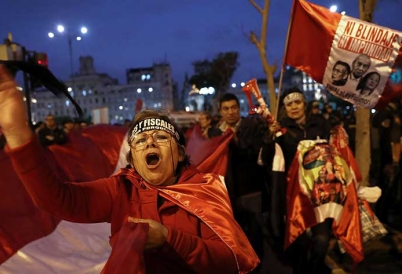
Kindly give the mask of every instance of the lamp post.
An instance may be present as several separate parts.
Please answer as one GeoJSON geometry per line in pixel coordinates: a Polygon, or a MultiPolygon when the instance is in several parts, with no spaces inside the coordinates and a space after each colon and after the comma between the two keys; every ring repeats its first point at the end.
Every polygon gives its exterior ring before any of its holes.
{"type": "Polygon", "coordinates": [[[68,43],[69,53],[70,63],[71,77],[73,84],[73,90],[75,89],[74,80],[74,72],[73,59],[73,55],[72,44],[73,40],[80,41],[82,40],[82,34],[86,34],[89,30],[85,27],[81,27],[80,32],[78,33],[71,33],[62,25],[58,25],[57,28],[57,33],[51,32],[48,33],[49,38],[53,38],[57,35],[56,34],[60,35],[64,35],[65,32],[66,34],[67,39],[68,43]]]}

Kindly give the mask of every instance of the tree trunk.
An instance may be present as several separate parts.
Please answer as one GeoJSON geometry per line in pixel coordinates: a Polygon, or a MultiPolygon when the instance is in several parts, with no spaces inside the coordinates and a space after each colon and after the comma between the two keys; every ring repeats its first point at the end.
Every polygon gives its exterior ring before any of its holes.
{"type": "Polygon", "coordinates": [[[265,0],[263,9],[253,0],[249,0],[253,7],[261,14],[262,18],[261,30],[260,39],[258,40],[257,36],[252,30],[250,33],[249,39],[256,47],[260,55],[263,67],[264,72],[266,76],[268,88],[269,98],[269,107],[272,114],[276,113],[276,103],[277,99],[275,91],[274,74],[276,70],[277,66],[276,64],[270,66],[266,54],[266,48],[267,32],[268,20],[270,4],[270,0],[265,0]]]}
{"type": "MultiPolygon", "coordinates": [[[[369,172],[371,161],[371,153],[370,130],[371,121],[370,116],[370,109],[365,109],[359,107],[356,112],[356,139],[354,140],[356,143],[356,159],[362,175],[362,180],[361,185],[365,186],[369,185],[369,172]]],[[[376,3],[376,0],[359,0],[359,5],[360,19],[368,22],[372,22],[372,17],[376,3]]]]}

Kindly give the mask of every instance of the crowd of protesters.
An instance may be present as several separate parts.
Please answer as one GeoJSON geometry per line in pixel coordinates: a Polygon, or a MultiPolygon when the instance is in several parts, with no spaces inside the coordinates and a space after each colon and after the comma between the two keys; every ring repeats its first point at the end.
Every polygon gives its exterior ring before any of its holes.
{"type": "MultiPolygon", "coordinates": [[[[328,139],[332,127],[339,126],[344,128],[349,138],[349,148],[355,153],[356,120],[354,107],[349,105],[347,109],[336,107],[336,103],[315,100],[307,102],[302,92],[295,88],[288,90],[283,94],[278,118],[274,123],[267,121],[256,115],[241,117],[239,100],[234,94],[226,93],[219,99],[219,113],[214,115],[207,111],[200,113],[199,118],[190,128],[181,128],[186,138],[191,138],[193,127],[199,126],[204,139],[210,139],[220,136],[228,130],[233,131],[234,136],[229,145],[228,160],[225,182],[231,203],[234,217],[244,231],[258,256],[262,259],[265,251],[264,242],[266,237],[270,237],[269,241],[273,249],[280,253],[283,246],[284,230],[284,219],[286,204],[284,183],[276,185],[272,180],[272,158],[276,150],[272,146],[273,134],[281,127],[286,127],[288,132],[280,138],[276,138],[275,143],[279,144],[283,152],[285,160],[285,173],[282,180],[286,180],[286,176],[300,140],[319,138],[328,139]],[[249,200],[258,200],[259,208],[250,207],[249,200]],[[268,236],[264,232],[265,228],[269,231],[268,236]],[[280,196],[274,197],[273,192],[280,196]]],[[[388,223],[387,213],[391,206],[389,184],[400,171],[401,105],[399,101],[393,101],[384,109],[373,114],[371,118],[371,153],[370,184],[381,187],[383,194],[376,206],[376,213],[382,222],[388,223]]],[[[323,262],[329,247],[329,242],[332,236],[331,232],[332,220],[327,218],[325,221],[311,228],[311,233],[300,238],[295,244],[291,262],[295,273],[330,273],[330,269],[323,262]]],[[[34,129],[42,146],[62,145],[68,142],[68,134],[73,131],[79,131],[90,125],[86,122],[64,119],[58,124],[54,116],[50,113],[44,121],[34,125],[34,129]]],[[[129,128],[133,125],[129,119],[120,125],[129,128]]],[[[3,148],[5,144],[4,136],[0,134],[0,144],[3,148]]],[[[259,273],[259,266],[253,273],[259,273]]]]}

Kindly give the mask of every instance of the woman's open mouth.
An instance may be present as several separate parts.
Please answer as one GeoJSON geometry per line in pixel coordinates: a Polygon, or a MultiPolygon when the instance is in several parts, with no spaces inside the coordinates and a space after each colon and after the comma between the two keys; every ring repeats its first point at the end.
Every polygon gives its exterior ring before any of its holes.
{"type": "Polygon", "coordinates": [[[146,155],[146,161],[147,167],[151,169],[155,168],[159,165],[160,161],[160,156],[155,153],[151,153],[146,155]]]}

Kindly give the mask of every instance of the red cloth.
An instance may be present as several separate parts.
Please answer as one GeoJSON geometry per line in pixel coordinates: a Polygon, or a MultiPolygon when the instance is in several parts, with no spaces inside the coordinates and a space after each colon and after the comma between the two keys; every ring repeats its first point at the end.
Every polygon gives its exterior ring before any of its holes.
{"type": "MultiPolygon", "coordinates": [[[[303,0],[294,0],[292,10],[290,31],[289,32],[287,50],[285,54],[285,63],[301,70],[308,74],[317,82],[322,83],[327,64],[334,38],[339,22],[343,16],[339,13],[333,12],[326,8],[303,0]]],[[[389,78],[387,83],[375,108],[380,109],[384,107],[393,99],[402,94],[402,81],[395,83],[389,78]]],[[[393,66],[393,71],[399,70],[402,75],[402,47],[400,47],[398,55],[393,66]]]]}
{"type": "MultiPolygon", "coordinates": [[[[311,145],[304,147],[299,144],[298,150],[295,156],[291,166],[288,172],[287,183],[287,212],[288,222],[286,223],[285,248],[289,247],[292,242],[307,229],[318,223],[313,202],[308,195],[309,191],[306,186],[307,182],[303,182],[300,180],[308,180],[307,177],[311,176],[313,167],[303,169],[303,165],[301,161],[304,157],[306,152],[314,147],[311,145]]],[[[333,229],[334,235],[341,240],[344,245],[345,249],[351,256],[355,262],[360,262],[364,258],[361,230],[361,226],[358,200],[356,190],[356,183],[352,176],[348,170],[348,165],[346,161],[339,157],[335,150],[326,150],[331,152],[331,158],[335,159],[339,164],[340,162],[347,175],[347,195],[342,211],[332,218],[339,218],[339,224],[334,220],[333,229]]],[[[316,154],[317,157],[323,157],[321,154],[316,154]]],[[[319,158],[315,160],[320,162],[319,158]]],[[[313,159],[309,159],[311,162],[313,159]]]]}
{"type": "Polygon", "coordinates": [[[187,273],[191,270],[200,273],[211,273],[215,272],[230,273],[236,272],[245,273],[252,270],[259,262],[246,238],[239,229],[232,216],[225,188],[216,175],[201,175],[193,168],[186,169],[181,176],[176,188],[172,189],[169,196],[167,190],[161,195],[167,199],[158,209],[158,195],[160,190],[150,188],[144,189],[145,183],[136,173],[129,171],[130,176],[115,176],[88,183],[71,183],[63,184],[48,164],[40,146],[37,140],[33,140],[25,145],[8,152],[16,171],[36,205],[59,218],[75,222],[111,222],[112,228],[112,238],[118,233],[129,216],[148,219],[153,219],[162,223],[168,228],[169,232],[166,244],[154,253],[146,252],[144,256],[148,273],[187,273]],[[189,200],[189,207],[185,208],[179,201],[178,197],[170,198],[179,195],[181,183],[184,187],[182,197],[186,197],[192,189],[202,200],[197,205],[204,208],[191,207],[197,204],[189,200]],[[206,204],[206,200],[212,200],[213,206],[206,204]],[[238,244],[237,249],[233,248],[233,243],[238,244]],[[200,218],[209,218],[205,223],[200,218]],[[221,230],[215,228],[215,226],[222,226],[221,230]],[[209,226],[214,222],[214,226],[209,226]]]}
{"type": "Polygon", "coordinates": [[[115,241],[111,242],[112,252],[101,273],[104,274],[118,274],[125,273],[142,274],[146,273],[143,255],[143,250],[146,242],[149,225],[146,223],[133,223],[129,222],[124,224],[119,232],[115,236],[115,241]]]}
{"type": "Polygon", "coordinates": [[[233,130],[227,130],[223,135],[214,137],[210,139],[203,138],[200,128],[196,126],[193,131],[191,137],[190,137],[186,147],[186,154],[190,156],[190,159],[193,164],[197,166],[197,169],[203,172],[209,173],[213,173],[218,174],[222,176],[226,175],[227,162],[228,158],[228,145],[231,140],[233,136],[233,130]]]}
{"type": "MultiPolygon", "coordinates": [[[[87,181],[110,176],[113,172],[119,157],[120,146],[125,138],[127,128],[108,125],[97,125],[78,132],[69,134],[67,143],[62,146],[54,145],[43,149],[48,163],[63,181],[87,181]]],[[[34,204],[17,175],[12,165],[11,159],[0,149],[0,187],[1,191],[0,208],[0,265],[26,244],[52,233],[61,220],[37,208],[34,204]]],[[[19,165],[23,167],[32,162],[30,154],[22,158],[19,165]]]]}

